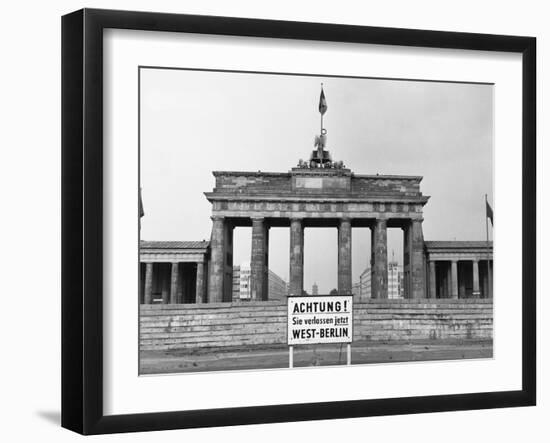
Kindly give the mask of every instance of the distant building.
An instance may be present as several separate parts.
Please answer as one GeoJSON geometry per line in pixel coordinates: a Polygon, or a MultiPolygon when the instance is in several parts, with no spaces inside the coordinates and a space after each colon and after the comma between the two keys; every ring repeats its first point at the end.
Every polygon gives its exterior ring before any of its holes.
{"type": "Polygon", "coordinates": [[[251,299],[250,281],[251,271],[250,267],[250,263],[246,262],[238,266],[233,266],[233,280],[232,297],[233,301],[243,300],[247,300],[251,299]]]}
{"type": "MultiPolygon", "coordinates": [[[[388,299],[404,298],[403,275],[403,268],[395,261],[388,262],[388,299]]],[[[361,274],[359,283],[355,283],[358,285],[358,295],[360,299],[366,299],[371,298],[371,268],[367,267],[361,274]]]]}
{"type": "Polygon", "coordinates": [[[362,273],[361,272],[359,285],[360,289],[359,293],[360,299],[371,298],[371,267],[367,267],[362,273]]]}
{"type": "MultiPolygon", "coordinates": [[[[246,300],[251,300],[251,289],[250,289],[251,273],[250,262],[244,262],[239,266],[233,266],[233,278],[232,297],[233,301],[246,300]]],[[[271,270],[268,270],[268,300],[281,300],[287,297],[288,290],[288,283],[271,270]]]]}
{"type": "Polygon", "coordinates": [[[286,300],[288,293],[288,283],[273,271],[269,269],[268,274],[268,300],[286,300]]]}
{"type": "Polygon", "coordinates": [[[403,277],[403,268],[396,261],[392,261],[388,263],[388,298],[391,299],[404,298],[403,277]]]}
{"type": "Polygon", "coordinates": [[[318,286],[316,282],[312,285],[312,295],[318,295],[318,286]]]}

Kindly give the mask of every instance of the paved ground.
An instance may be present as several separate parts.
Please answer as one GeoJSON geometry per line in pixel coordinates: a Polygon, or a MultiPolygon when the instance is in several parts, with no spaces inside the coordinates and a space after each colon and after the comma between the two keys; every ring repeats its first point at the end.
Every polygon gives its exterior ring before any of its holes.
{"type": "MultiPolygon", "coordinates": [[[[289,354],[287,345],[223,349],[212,349],[161,351],[142,351],[140,356],[141,360],[141,374],[150,374],[251,369],[281,368],[288,367],[289,354]]],[[[352,347],[352,364],[379,363],[413,361],[470,359],[475,358],[493,358],[492,340],[425,340],[427,341],[379,342],[353,342],[352,347]]],[[[346,365],[346,345],[318,345],[314,346],[294,346],[294,367],[342,365],[346,365]]]]}

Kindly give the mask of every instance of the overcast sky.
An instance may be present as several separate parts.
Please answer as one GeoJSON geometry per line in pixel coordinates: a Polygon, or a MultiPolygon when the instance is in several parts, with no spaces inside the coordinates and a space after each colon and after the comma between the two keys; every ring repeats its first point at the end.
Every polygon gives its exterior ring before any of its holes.
{"type": "MultiPolygon", "coordinates": [[[[214,188],[213,170],[288,172],[300,158],[308,160],[320,123],[318,106],[321,81],[324,85],[328,109],[323,121],[328,132],[328,147],[334,160],[341,160],[356,174],[399,174],[424,176],[420,190],[431,198],[424,208],[424,236],[426,240],[485,240],[485,192],[492,205],[493,180],[493,86],[485,85],[394,80],[364,79],[153,69],[141,69],[141,182],[145,215],[142,220],[141,238],[147,240],[198,240],[211,238],[211,205],[203,195],[214,188]]],[[[337,229],[312,228],[305,231],[305,289],[311,292],[311,285],[316,281],[322,294],[337,286],[337,229]]],[[[272,228],[270,232],[270,268],[288,280],[289,228],[272,228]]],[[[370,255],[370,231],[365,228],[353,228],[353,282],[358,281],[360,273],[367,267],[370,255]]],[[[250,260],[250,228],[235,228],[234,264],[250,260]]],[[[402,262],[402,230],[388,229],[388,256],[394,251],[397,261],[402,262]]]]}

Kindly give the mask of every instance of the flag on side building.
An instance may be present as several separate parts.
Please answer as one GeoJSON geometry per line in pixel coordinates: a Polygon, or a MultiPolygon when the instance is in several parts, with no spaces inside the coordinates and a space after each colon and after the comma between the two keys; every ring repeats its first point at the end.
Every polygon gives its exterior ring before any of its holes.
{"type": "Polygon", "coordinates": [[[486,202],[486,217],[490,219],[492,226],[493,224],[493,211],[491,207],[487,201],[486,202]]]}
{"type": "Polygon", "coordinates": [[[139,194],[139,216],[140,218],[144,216],[144,212],[142,200],[141,189],[140,187],[139,194]]]}

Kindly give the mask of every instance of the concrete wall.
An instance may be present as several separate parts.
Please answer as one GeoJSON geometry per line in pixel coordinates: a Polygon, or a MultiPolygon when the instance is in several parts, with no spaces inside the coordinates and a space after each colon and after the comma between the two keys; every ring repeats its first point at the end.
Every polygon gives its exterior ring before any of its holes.
{"type": "Polygon", "coordinates": [[[269,302],[264,301],[258,301],[189,305],[140,305],[140,348],[144,350],[234,346],[265,344],[278,344],[286,342],[286,329],[287,307],[279,301],[269,302]]]}
{"type": "MultiPolygon", "coordinates": [[[[140,350],[195,349],[202,347],[213,347],[286,344],[287,318],[287,306],[277,301],[263,302],[203,304],[195,305],[140,305],[140,350]]],[[[354,341],[367,340],[467,339],[492,339],[493,317],[492,300],[478,299],[460,300],[446,299],[442,300],[368,300],[354,303],[354,341]]]]}
{"type": "Polygon", "coordinates": [[[433,300],[397,299],[389,300],[368,300],[364,302],[354,304],[354,340],[407,340],[430,339],[491,339],[493,328],[493,311],[492,300],[480,299],[458,300],[453,299],[433,300]]]}

